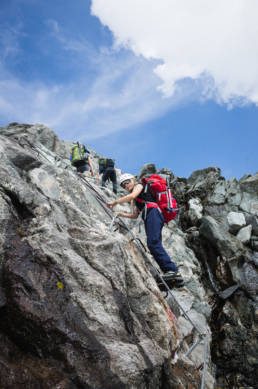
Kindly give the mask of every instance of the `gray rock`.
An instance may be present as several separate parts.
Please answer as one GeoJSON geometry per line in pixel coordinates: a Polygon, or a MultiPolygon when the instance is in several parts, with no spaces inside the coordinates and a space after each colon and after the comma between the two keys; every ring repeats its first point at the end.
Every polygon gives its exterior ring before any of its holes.
{"type": "Polygon", "coordinates": [[[234,285],[226,289],[219,293],[220,298],[226,299],[230,297],[239,287],[239,285],[234,285]]]}
{"type": "Polygon", "coordinates": [[[201,219],[202,217],[203,206],[202,205],[200,199],[196,198],[195,198],[188,200],[189,209],[186,215],[189,219],[190,224],[193,226],[197,225],[201,219]]]}
{"type": "Polygon", "coordinates": [[[178,203],[180,203],[184,201],[185,199],[185,194],[187,186],[187,180],[184,178],[180,177],[176,177],[173,181],[170,182],[170,187],[178,203]]]}
{"type": "Polygon", "coordinates": [[[231,178],[227,183],[226,192],[227,203],[231,205],[232,206],[239,206],[241,202],[242,196],[239,183],[235,178],[231,178]]]}
{"type": "Polygon", "coordinates": [[[226,182],[223,180],[221,180],[217,182],[211,195],[209,196],[208,201],[211,204],[219,205],[225,203],[226,195],[226,182]]]}
{"type": "MultiPolygon", "coordinates": [[[[177,319],[160,293],[149,269],[149,262],[154,262],[150,255],[142,252],[121,223],[113,233],[109,231],[112,213],[104,203],[115,195],[107,189],[102,191],[92,179],[81,180],[67,160],[66,146],[58,140],[51,130],[42,126],[13,124],[0,130],[1,167],[0,172],[0,305],[1,313],[0,340],[0,363],[1,386],[20,389],[20,371],[26,387],[63,388],[95,387],[109,389],[155,389],[167,386],[175,379],[175,373],[171,368],[171,361],[178,347],[176,364],[183,364],[182,379],[188,386],[192,380],[200,387],[201,375],[194,369],[185,382],[186,367],[183,363],[185,342],[177,323],[184,317],[182,311],[177,307],[177,319]],[[16,362],[10,360],[9,355],[18,355],[16,362]]],[[[175,258],[186,281],[190,286],[184,288],[189,299],[198,307],[198,311],[189,305],[191,316],[203,330],[209,330],[208,319],[210,311],[200,279],[200,265],[192,250],[186,245],[184,233],[173,222],[169,228],[164,227],[164,244],[170,255],[175,258]]],[[[189,335],[193,340],[195,330],[191,325],[189,335]]],[[[192,364],[195,359],[194,354],[187,360],[192,364]]],[[[97,163],[97,155],[92,153],[94,162],[97,163]]],[[[129,211],[129,205],[124,205],[124,210],[129,211]]],[[[154,169],[148,165],[147,171],[154,169]]],[[[140,237],[146,243],[141,232],[140,237]]]]}
{"type": "Polygon", "coordinates": [[[245,263],[243,267],[244,274],[244,278],[246,286],[248,291],[253,297],[254,298],[256,297],[258,290],[258,274],[257,270],[253,265],[249,263],[245,263]]]}
{"type": "Polygon", "coordinates": [[[229,226],[229,230],[234,233],[238,232],[240,229],[246,225],[246,222],[244,214],[239,212],[229,212],[228,216],[227,214],[227,219],[229,226]]]}
{"type": "Polygon", "coordinates": [[[255,266],[258,267],[258,254],[256,251],[254,254],[253,252],[252,259],[252,260],[255,266]]]}
{"type": "Polygon", "coordinates": [[[242,197],[240,205],[240,209],[248,214],[258,216],[258,205],[257,196],[253,196],[255,195],[252,193],[243,192],[242,195],[242,197]]]}
{"type": "Polygon", "coordinates": [[[38,143],[44,146],[49,150],[54,152],[63,157],[69,158],[69,152],[64,142],[60,141],[53,131],[48,127],[46,125],[40,124],[31,125],[27,124],[12,123],[5,127],[0,127],[0,134],[13,139],[23,146],[28,146],[30,149],[38,143]]]}
{"type": "Polygon", "coordinates": [[[201,170],[194,171],[190,176],[188,180],[189,185],[194,185],[198,184],[198,185],[206,183],[205,184],[205,185],[210,186],[213,184],[215,184],[221,175],[221,171],[219,168],[215,167],[211,167],[201,170]]]}
{"type": "Polygon", "coordinates": [[[206,318],[208,320],[210,319],[211,315],[211,307],[203,302],[203,301],[201,302],[197,300],[196,299],[193,305],[193,309],[195,310],[199,313],[203,314],[206,318]]]}
{"type": "MultiPolygon", "coordinates": [[[[196,337],[195,325],[202,332],[213,333],[208,348],[208,366],[205,387],[210,388],[214,386],[210,352],[216,365],[218,382],[227,377],[226,387],[255,387],[257,380],[257,366],[255,360],[257,349],[255,325],[256,320],[257,264],[254,234],[247,248],[228,231],[228,214],[242,210],[255,234],[257,197],[255,177],[247,175],[238,182],[233,178],[227,182],[221,177],[219,168],[210,168],[195,172],[187,179],[174,176],[170,169],[162,169],[160,173],[170,178],[172,191],[181,207],[179,218],[163,228],[163,243],[171,258],[176,262],[185,281],[183,288],[173,290],[165,300],[159,291],[153,277],[157,271],[157,265],[148,251],[142,249],[146,242],[144,231],[134,228],[134,220],[119,221],[109,230],[113,213],[105,207],[105,202],[116,197],[110,187],[102,190],[91,177],[83,181],[71,166],[68,159],[71,142],[60,141],[50,129],[42,125],[21,125],[16,123],[0,129],[0,308],[1,314],[0,337],[0,386],[20,389],[26,381],[26,387],[63,388],[95,387],[109,389],[150,389],[201,386],[201,366],[203,362],[203,342],[188,357],[184,356],[196,337]],[[188,203],[194,215],[185,218],[188,203]],[[125,227],[130,227],[142,243],[135,239],[125,227]],[[194,197],[201,200],[195,205],[190,202],[194,197]],[[188,314],[193,324],[186,319],[188,314]]],[[[159,171],[154,164],[146,164],[140,174],[151,174],[159,171]]],[[[93,164],[96,171],[99,155],[91,149],[93,164]]],[[[116,211],[131,211],[128,203],[118,206],[116,211]]],[[[126,192],[119,188],[119,197],[126,192]]],[[[118,178],[122,171],[117,167],[118,178]]]]}
{"type": "Polygon", "coordinates": [[[241,228],[236,237],[244,244],[246,244],[250,241],[252,229],[252,227],[253,226],[249,225],[248,226],[241,228]]]}
{"type": "MultiPolygon", "coordinates": [[[[252,236],[248,248],[243,246],[242,242],[229,233],[228,213],[243,211],[247,224],[256,226],[257,207],[257,198],[256,181],[248,174],[239,181],[232,179],[226,182],[215,176],[207,186],[201,174],[196,180],[188,181],[188,191],[183,193],[182,198],[185,194],[193,197],[193,193],[202,200],[204,218],[202,218],[198,236],[197,232],[191,234],[188,244],[194,249],[196,255],[206,270],[204,278],[211,289],[206,289],[206,295],[211,296],[215,291],[215,296],[219,296],[224,299],[233,300],[235,306],[225,320],[224,311],[219,308],[221,303],[218,302],[212,316],[215,320],[213,322],[215,330],[213,334],[213,361],[216,365],[217,385],[228,388],[245,386],[254,387],[258,378],[256,373],[255,356],[258,352],[256,338],[253,328],[255,328],[255,313],[257,309],[257,286],[258,279],[257,275],[256,244],[256,236],[252,236]],[[240,294],[245,296],[245,302],[239,299],[240,294]],[[245,308],[250,306],[252,301],[254,305],[254,309],[245,308]],[[232,280],[236,285],[232,287],[232,280]],[[243,355],[247,356],[244,360],[243,355]]],[[[189,230],[193,223],[186,215],[180,218],[185,223],[184,228],[189,230]]]]}
{"type": "Polygon", "coordinates": [[[233,382],[236,378],[233,372],[234,368],[239,371],[248,371],[249,375],[244,378],[244,374],[237,373],[238,381],[237,387],[242,386],[241,383],[245,378],[247,387],[255,387],[256,385],[252,383],[251,374],[256,376],[255,367],[251,361],[257,351],[257,345],[255,345],[255,341],[250,336],[250,332],[247,324],[254,312],[251,305],[241,291],[237,291],[233,296],[232,301],[228,300],[225,304],[221,313],[223,320],[223,325],[218,327],[219,336],[214,348],[214,356],[223,355],[227,358],[230,358],[230,361],[225,359],[223,365],[218,363],[217,374],[217,381],[221,383],[224,382],[225,374],[228,382],[227,387],[229,388],[234,386],[233,382]],[[241,355],[245,356],[247,353],[251,358],[240,357],[241,355]]]}
{"type": "Polygon", "coordinates": [[[147,175],[149,175],[157,173],[157,168],[156,170],[155,164],[147,164],[143,165],[138,176],[139,179],[147,175]]]}
{"type": "Polygon", "coordinates": [[[240,186],[243,191],[248,193],[255,194],[257,197],[258,193],[258,172],[253,175],[254,176],[249,176],[245,178],[242,178],[241,181],[240,186]]]}
{"type": "Polygon", "coordinates": [[[202,215],[203,207],[200,201],[200,199],[196,198],[192,199],[190,199],[188,203],[189,204],[189,208],[193,213],[196,219],[198,219],[198,220],[202,218],[202,215]]]}
{"type": "Polygon", "coordinates": [[[255,217],[258,217],[258,201],[252,201],[250,208],[250,213],[257,216],[255,217]]]}
{"type": "Polygon", "coordinates": [[[220,177],[220,169],[215,167],[211,167],[206,169],[200,170],[198,170],[192,173],[187,182],[188,184],[188,189],[186,193],[189,197],[197,197],[201,199],[202,200],[207,197],[208,193],[211,193],[220,177]]]}
{"type": "Polygon", "coordinates": [[[252,226],[252,233],[257,236],[258,236],[258,217],[254,215],[247,215],[246,220],[247,220],[247,224],[253,225],[252,226]]]}
{"type": "Polygon", "coordinates": [[[244,181],[249,178],[253,176],[252,175],[248,173],[245,173],[247,174],[243,174],[245,175],[241,177],[239,181],[240,185],[242,181],[244,181]]]}
{"type": "Polygon", "coordinates": [[[169,177],[169,181],[171,182],[172,181],[176,178],[175,177],[173,173],[170,169],[166,168],[162,168],[160,172],[162,174],[167,175],[165,176],[169,177]]]}
{"type": "Polygon", "coordinates": [[[250,245],[251,247],[254,251],[258,251],[258,236],[255,236],[251,237],[250,241],[250,245]]]}
{"type": "Polygon", "coordinates": [[[204,216],[202,219],[202,223],[200,227],[200,235],[207,239],[210,243],[216,247],[219,253],[224,257],[229,259],[229,261],[231,257],[241,257],[243,253],[243,247],[239,240],[237,239],[222,228],[217,221],[210,216],[204,216]]]}

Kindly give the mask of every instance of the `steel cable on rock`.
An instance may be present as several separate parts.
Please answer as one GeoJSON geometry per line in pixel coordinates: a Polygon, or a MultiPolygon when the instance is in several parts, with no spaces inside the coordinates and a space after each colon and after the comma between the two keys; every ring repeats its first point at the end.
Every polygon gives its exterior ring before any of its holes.
{"type": "MultiPolygon", "coordinates": [[[[140,240],[139,238],[136,238],[134,234],[128,227],[121,218],[117,215],[116,218],[118,218],[120,222],[127,231],[128,231],[130,235],[131,233],[132,239],[136,244],[142,253],[144,253],[144,257],[148,260],[149,264],[154,268],[158,276],[164,285],[168,292],[176,302],[181,309],[184,315],[196,330],[199,334],[199,335],[203,336],[206,335],[202,333],[197,326],[196,326],[188,315],[180,304],[172,293],[167,284],[163,279],[161,275],[156,267],[152,265],[152,264],[146,254],[146,250],[144,245],[140,240]]],[[[83,179],[87,185],[91,189],[99,196],[99,201],[106,203],[106,201],[104,197],[100,195],[94,187],[84,178],[83,179]]],[[[111,214],[109,213],[108,213],[111,218],[113,219],[113,214],[111,210],[111,214]]],[[[102,206],[104,209],[108,209],[109,210],[110,209],[106,206],[103,207],[103,203],[102,206]]]]}
{"type": "Polygon", "coordinates": [[[201,385],[201,389],[204,389],[207,361],[208,335],[208,333],[203,333],[195,324],[186,312],[174,295],[171,290],[166,283],[156,267],[152,265],[146,253],[146,249],[144,245],[139,238],[135,237],[134,233],[130,230],[124,221],[117,215],[114,216],[113,213],[106,204],[106,200],[89,182],[85,177],[81,177],[83,181],[91,191],[101,206],[105,211],[108,216],[112,219],[112,223],[113,225],[116,219],[120,220],[118,224],[127,230],[132,237],[131,241],[134,241],[136,246],[150,266],[153,268],[159,279],[163,284],[168,293],[173,299],[176,303],[180,309],[183,315],[191,324],[196,331],[198,335],[198,339],[191,347],[185,355],[187,358],[199,343],[204,339],[204,361],[202,377],[201,385]]]}
{"type": "MultiPolygon", "coordinates": [[[[136,238],[132,231],[128,227],[124,221],[117,215],[113,217],[113,213],[106,204],[106,200],[94,187],[88,180],[84,177],[79,176],[90,190],[93,195],[106,214],[112,219],[112,224],[114,224],[116,219],[118,219],[118,225],[123,228],[127,230],[132,237],[131,241],[135,242],[136,246],[148,263],[154,270],[155,272],[167,291],[167,292],[173,299],[181,310],[184,316],[191,324],[198,334],[199,338],[192,346],[189,350],[186,355],[188,357],[195,347],[202,341],[203,337],[205,337],[204,364],[201,389],[204,388],[206,368],[207,351],[208,343],[208,333],[203,334],[199,329],[193,322],[189,316],[181,305],[176,298],[161,275],[156,267],[152,265],[146,253],[146,249],[144,245],[139,238],[136,238]]],[[[45,152],[40,150],[37,146],[31,144],[31,142],[26,139],[26,143],[20,144],[23,148],[27,143],[32,150],[36,152],[40,155],[46,160],[53,165],[53,161],[50,161],[45,152]]],[[[68,164],[65,168],[71,168],[68,164]]],[[[56,161],[57,157],[52,157],[56,161]]],[[[182,207],[177,210],[180,212],[182,207]]],[[[57,158],[61,159],[61,157],[57,158]]]]}
{"type": "MultiPolygon", "coordinates": [[[[132,237],[131,241],[134,241],[137,247],[150,266],[153,268],[159,279],[162,283],[167,291],[176,303],[181,310],[184,316],[191,324],[198,334],[199,339],[194,343],[188,351],[185,356],[188,357],[197,345],[205,338],[204,343],[204,362],[202,378],[201,389],[204,389],[205,382],[205,378],[207,363],[208,334],[209,333],[202,333],[199,329],[193,322],[189,316],[181,305],[176,298],[161,275],[156,267],[152,265],[146,253],[146,249],[144,245],[140,239],[135,237],[133,233],[128,227],[124,221],[117,215],[113,216],[113,213],[106,204],[106,200],[94,187],[85,177],[80,177],[90,190],[93,195],[106,214],[112,219],[112,226],[117,218],[119,226],[125,228],[129,233],[132,237]]],[[[31,143],[27,138],[26,141],[27,143],[32,150],[36,152],[44,158],[50,163],[53,164],[53,162],[48,159],[45,152],[40,150],[37,146],[31,144],[31,143]]],[[[183,207],[179,207],[178,212],[178,216],[183,207]]],[[[61,159],[61,157],[57,158],[55,155],[54,160],[61,159]]],[[[23,148],[26,143],[20,144],[23,148]]],[[[69,164],[65,168],[70,168],[69,164]]]]}
{"type": "MultiPolygon", "coordinates": [[[[94,187],[88,180],[84,177],[79,176],[90,190],[93,195],[99,204],[103,209],[108,216],[113,220],[115,217],[113,213],[107,205],[106,206],[107,201],[94,187]]],[[[128,228],[124,222],[119,218],[119,222],[118,224],[122,227],[128,229],[128,228]]]]}

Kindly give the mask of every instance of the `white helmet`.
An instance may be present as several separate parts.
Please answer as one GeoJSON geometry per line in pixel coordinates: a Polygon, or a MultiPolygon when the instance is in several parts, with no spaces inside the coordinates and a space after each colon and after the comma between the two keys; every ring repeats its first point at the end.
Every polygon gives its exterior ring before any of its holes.
{"type": "Polygon", "coordinates": [[[127,173],[126,174],[122,174],[120,178],[120,185],[126,180],[128,180],[133,178],[135,177],[131,174],[127,173]]]}

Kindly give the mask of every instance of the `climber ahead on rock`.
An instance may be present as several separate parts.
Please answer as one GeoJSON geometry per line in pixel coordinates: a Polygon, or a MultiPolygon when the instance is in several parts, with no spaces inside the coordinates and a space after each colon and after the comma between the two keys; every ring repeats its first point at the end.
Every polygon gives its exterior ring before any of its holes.
{"type": "Polygon", "coordinates": [[[109,178],[112,182],[113,186],[113,191],[116,195],[117,193],[117,180],[115,168],[115,164],[113,159],[103,158],[99,158],[99,170],[97,174],[97,178],[99,178],[99,175],[103,173],[102,178],[101,186],[104,187],[106,186],[106,182],[109,178]]]}
{"type": "Polygon", "coordinates": [[[130,174],[123,174],[120,179],[120,185],[129,192],[129,194],[114,201],[106,203],[112,210],[116,204],[120,204],[134,200],[136,207],[133,213],[129,214],[120,212],[119,216],[132,219],[136,219],[141,212],[143,217],[147,239],[147,245],[151,253],[161,269],[164,273],[163,280],[167,283],[169,287],[180,287],[184,285],[183,279],[175,263],[172,261],[162,245],[162,237],[161,233],[165,222],[171,220],[176,216],[177,210],[173,208],[173,202],[176,204],[169,189],[167,189],[167,184],[165,179],[157,175],[153,175],[149,178],[143,178],[140,182],[136,182],[135,177],[130,174]]]}
{"type": "Polygon", "coordinates": [[[72,147],[70,154],[70,159],[72,166],[76,167],[78,173],[80,173],[85,176],[87,176],[89,171],[90,171],[92,176],[94,176],[94,172],[92,163],[90,155],[90,151],[86,148],[86,146],[78,142],[72,147]]]}

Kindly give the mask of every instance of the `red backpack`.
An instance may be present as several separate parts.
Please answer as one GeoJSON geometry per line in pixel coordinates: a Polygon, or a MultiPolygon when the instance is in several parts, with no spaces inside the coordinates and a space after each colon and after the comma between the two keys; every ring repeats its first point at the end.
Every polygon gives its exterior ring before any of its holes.
{"type": "Polygon", "coordinates": [[[146,203],[147,208],[158,207],[161,211],[164,217],[164,222],[167,223],[172,220],[176,217],[178,212],[176,200],[173,196],[166,180],[157,174],[153,174],[148,178],[142,178],[141,181],[144,186],[144,191],[147,192],[148,188],[150,188],[155,197],[155,202],[148,202],[137,198],[137,201],[146,203]]]}

